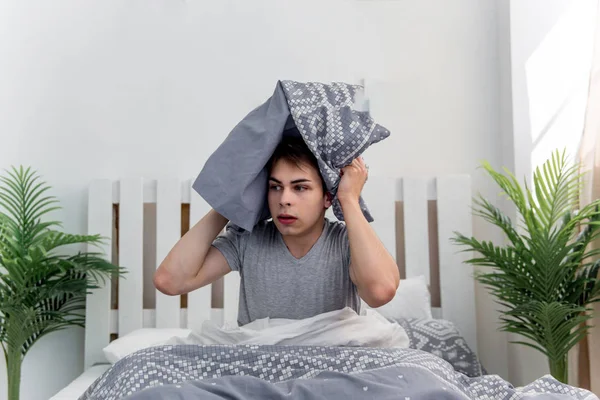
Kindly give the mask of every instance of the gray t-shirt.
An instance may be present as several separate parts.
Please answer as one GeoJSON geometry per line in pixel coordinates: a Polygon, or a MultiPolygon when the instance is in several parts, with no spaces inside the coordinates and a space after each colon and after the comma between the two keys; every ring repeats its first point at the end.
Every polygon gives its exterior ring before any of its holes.
{"type": "Polygon", "coordinates": [[[272,221],[259,222],[251,233],[231,224],[227,225],[225,232],[214,240],[213,246],[220,250],[228,262],[231,269],[240,273],[240,293],[238,319],[238,325],[244,325],[258,319],[269,317],[274,318],[299,319],[307,318],[323,313],[349,307],[360,313],[360,300],[357,289],[349,275],[350,251],[348,237],[345,225],[340,222],[332,222],[325,218],[325,227],[320,237],[307,254],[298,260],[288,250],[281,235],[272,221]]]}

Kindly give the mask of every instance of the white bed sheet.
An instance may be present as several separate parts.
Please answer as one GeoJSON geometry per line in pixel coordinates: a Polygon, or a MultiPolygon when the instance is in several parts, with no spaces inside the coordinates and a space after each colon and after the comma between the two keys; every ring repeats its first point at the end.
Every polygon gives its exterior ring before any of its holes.
{"type": "Polygon", "coordinates": [[[248,345],[293,345],[344,346],[379,347],[389,348],[393,347],[408,348],[410,344],[409,337],[402,326],[385,318],[375,310],[364,310],[363,314],[358,314],[350,307],[319,314],[312,317],[296,320],[276,318],[261,318],[241,327],[234,325],[221,326],[213,321],[205,321],[199,331],[192,331],[187,337],[175,336],[168,340],[167,344],[183,344],[206,345],[225,344],[248,345]]]}
{"type": "Polygon", "coordinates": [[[91,367],[84,372],[66,387],[49,399],[51,400],[77,400],[87,389],[91,384],[107,370],[112,366],[109,364],[102,364],[100,365],[96,365],[91,367]]]}

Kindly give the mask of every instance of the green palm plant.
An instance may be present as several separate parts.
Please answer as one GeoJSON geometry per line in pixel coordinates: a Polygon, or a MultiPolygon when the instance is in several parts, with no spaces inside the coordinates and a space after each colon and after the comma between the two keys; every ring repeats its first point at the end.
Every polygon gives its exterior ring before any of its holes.
{"type": "Polygon", "coordinates": [[[106,261],[104,254],[97,252],[78,252],[74,255],[62,250],[67,246],[80,244],[97,245],[103,240],[99,235],[72,235],[55,230],[62,224],[56,221],[42,221],[42,217],[59,208],[56,198],[45,193],[51,188],[29,168],[13,168],[0,178],[0,211],[0,244],[0,344],[4,353],[8,372],[8,400],[19,400],[22,361],[26,354],[41,337],[69,326],[84,326],[85,318],[84,313],[86,295],[90,289],[95,288],[108,277],[122,272],[121,268],[106,261]]]}
{"type": "Polygon", "coordinates": [[[531,190],[526,183],[522,187],[515,177],[505,168],[505,174],[498,173],[485,161],[482,166],[515,206],[519,216],[518,226],[497,208],[481,196],[474,200],[475,214],[501,229],[508,241],[502,246],[456,233],[454,242],[475,254],[467,263],[484,267],[474,275],[497,299],[497,303],[504,307],[501,311],[502,330],[520,335],[530,340],[513,342],[534,348],[546,355],[552,376],[566,384],[568,379],[567,353],[588,333],[588,321],[593,317],[589,305],[600,300],[600,285],[598,277],[600,262],[597,258],[600,250],[591,248],[590,243],[598,237],[600,221],[600,199],[579,209],[578,204],[583,182],[580,166],[569,162],[565,153],[557,150],[543,165],[535,170],[531,190]]]}

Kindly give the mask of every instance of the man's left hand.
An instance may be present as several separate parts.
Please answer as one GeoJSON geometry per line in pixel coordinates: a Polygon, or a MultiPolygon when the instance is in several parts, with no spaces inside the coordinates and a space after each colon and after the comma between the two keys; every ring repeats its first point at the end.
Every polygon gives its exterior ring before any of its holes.
{"type": "Polygon", "coordinates": [[[337,196],[340,201],[358,201],[365,183],[368,177],[368,168],[361,156],[352,161],[352,163],[341,169],[341,174],[342,176],[338,187],[337,196]]]}

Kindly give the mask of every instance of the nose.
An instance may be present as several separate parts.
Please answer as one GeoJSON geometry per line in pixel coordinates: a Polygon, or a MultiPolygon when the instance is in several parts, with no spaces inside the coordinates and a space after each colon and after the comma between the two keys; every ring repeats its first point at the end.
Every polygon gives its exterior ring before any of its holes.
{"type": "Polygon", "coordinates": [[[291,206],[292,199],[292,195],[290,192],[290,190],[284,188],[283,190],[282,188],[280,199],[280,205],[283,206],[291,206]]]}

